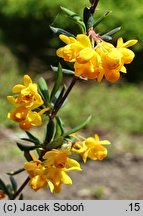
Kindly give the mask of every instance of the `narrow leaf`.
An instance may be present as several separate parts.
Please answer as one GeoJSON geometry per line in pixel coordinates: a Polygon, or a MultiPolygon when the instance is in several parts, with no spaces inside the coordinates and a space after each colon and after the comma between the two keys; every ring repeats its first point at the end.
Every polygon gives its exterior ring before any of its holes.
{"type": "Polygon", "coordinates": [[[31,156],[29,151],[27,150],[24,151],[24,156],[27,160],[28,161],[33,161],[32,157],[31,156]]]}
{"type": "Polygon", "coordinates": [[[60,117],[56,117],[56,129],[55,138],[63,135],[64,131],[64,125],[60,117]]]}
{"type": "Polygon", "coordinates": [[[16,175],[26,170],[23,168],[22,168],[16,171],[9,172],[6,174],[11,175],[16,175]]]}
{"type": "Polygon", "coordinates": [[[47,150],[50,150],[55,149],[59,147],[63,144],[64,138],[65,137],[62,136],[58,137],[48,144],[50,145],[47,146],[47,150]]]}
{"type": "Polygon", "coordinates": [[[93,15],[90,10],[90,8],[85,7],[84,10],[84,15],[83,13],[84,20],[84,24],[85,22],[86,28],[87,30],[92,27],[93,27],[93,23],[94,19],[93,21],[93,15]]]}
{"type": "Polygon", "coordinates": [[[102,35],[101,37],[102,39],[107,41],[108,39],[108,41],[113,39],[111,38],[113,37],[106,35],[102,35]]]}
{"type": "Polygon", "coordinates": [[[76,24],[78,24],[84,34],[86,31],[86,27],[80,16],[74,12],[66,8],[62,7],[61,6],[62,11],[67,15],[68,15],[68,17],[72,19],[76,24]]]}
{"type": "Polygon", "coordinates": [[[49,102],[49,93],[47,84],[44,78],[41,77],[38,82],[38,84],[40,92],[41,93],[44,100],[45,105],[47,106],[49,102]]]}
{"type": "Polygon", "coordinates": [[[102,37],[105,36],[110,36],[116,33],[121,30],[121,27],[116,27],[118,28],[115,28],[112,30],[102,35],[102,37]]]}
{"type": "MultiPolygon", "coordinates": [[[[54,104],[54,111],[60,102],[65,92],[66,88],[65,84],[59,93],[58,91],[57,94],[58,92],[58,96],[56,93],[55,98],[53,102],[54,104]]],[[[63,103],[63,105],[64,105],[64,104],[63,103]]]]}
{"type": "Polygon", "coordinates": [[[21,138],[21,140],[22,140],[34,143],[36,147],[39,147],[43,144],[39,143],[39,141],[34,140],[26,138],[21,138]]]}
{"type": "Polygon", "coordinates": [[[15,192],[17,189],[17,183],[13,176],[11,174],[10,176],[10,180],[12,187],[13,191],[15,192]]]}
{"type": "Polygon", "coordinates": [[[3,181],[4,180],[0,179],[0,190],[1,190],[10,197],[10,193],[7,186],[3,181]]]}
{"type": "Polygon", "coordinates": [[[74,133],[85,127],[89,122],[91,118],[91,116],[90,116],[86,119],[87,120],[83,122],[83,123],[76,127],[65,133],[64,134],[63,136],[65,137],[69,136],[69,135],[74,133]]]}
{"type": "Polygon", "coordinates": [[[32,150],[35,150],[37,148],[35,146],[31,146],[25,145],[22,144],[17,142],[18,143],[16,143],[18,147],[21,151],[30,150],[28,151],[32,150]]]}
{"type": "Polygon", "coordinates": [[[103,15],[94,23],[93,28],[94,28],[108,16],[110,15],[112,11],[108,11],[103,15]]]}
{"type": "Polygon", "coordinates": [[[55,129],[55,125],[53,120],[49,121],[49,123],[47,125],[47,129],[44,143],[47,144],[51,141],[54,135],[55,129]]]}
{"type": "Polygon", "coordinates": [[[40,142],[38,138],[37,138],[28,131],[25,131],[27,135],[30,139],[31,141],[32,139],[35,144],[37,143],[38,145],[38,142],[40,146],[40,142]]]}
{"type": "MultiPolygon", "coordinates": [[[[74,71],[67,69],[62,68],[62,72],[68,75],[73,75],[74,73],[74,71]]],[[[51,65],[52,70],[55,72],[57,72],[58,69],[59,68],[51,65]]]]}
{"type": "Polygon", "coordinates": [[[50,26],[50,28],[53,32],[54,33],[58,35],[63,34],[70,37],[74,37],[75,39],[75,36],[69,32],[63,29],[50,26]]]}
{"type": "Polygon", "coordinates": [[[18,201],[19,200],[23,200],[24,198],[23,194],[20,194],[18,201]]]}
{"type": "Polygon", "coordinates": [[[56,80],[53,88],[51,93],[50,100],[51,101],[52,101],[55,95],[59,89],[61,85],[63,78],[62,67],[60,63],[59,63],[58,67],[56,80]]]}

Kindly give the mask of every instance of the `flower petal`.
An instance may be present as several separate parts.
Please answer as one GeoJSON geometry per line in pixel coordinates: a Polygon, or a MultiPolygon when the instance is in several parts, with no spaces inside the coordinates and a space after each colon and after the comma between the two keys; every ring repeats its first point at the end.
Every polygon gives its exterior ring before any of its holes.
{"type": "Polygon", "coordinates": [[[26,87],[29,86],[30,83],[32,83],[32,80],[29,75],[24,75],[24,79],[23,77],[24,81],[24,84],[26,87]]]}
{"type": "Polygon", "coordinates": [[[127,73],[126,67],[125,66],[121,66],[123,67],[119,70],[122,71],[120,72],[127,73]]]}
{"type": "Polygon", "coordinates": [[[67,158],[67,164],[69,167],[73,167],[73,169],[77,167],[80,167],[80,165],[76,160],[69,158],[67,158]]]}
{"type": "Polygon", "coordinates": [[[64,43],[69,44],[76,42],[76,39],[72,37],[69,37],[65,35],[61,34],[60,36],[59,34],[59,37],[64,43]]]}
{"type": "Polygon", "coordinates": [[[84,47],[88,47],[92,48],[92,45],[88,36],[83,34],[78,34],[77,37],[77,41],[81,43],[83,46],[84,47]]]}
{"type": "Polygon", "coordinates": [[[27,120],[30,122],[31,122],[32,125],[35,126],[41,125],[42,121],[41,116],[36,112],[29,111],[27,116],[27,120]]]}
{"type": "Polygon", "coordinates": [[[139,41],[135,39],[131,39],[133,40],[128,40],[128,41],[124,43],[122,47],[125,47],[126,48],[134,45],[139,41]]]}
{"type": "Polygon", "coordinates": [[[53,193],[54,191],[54,184],[49,180],[47,180],[47,182],[51,192],[53,193]]]}
{"type": "Polygon", "coordinates": [[[94,50],[88,47],[83,49],[82,49],[77,56],[76,60],[80,63],[83,64],[87,62],[94,56],[95,52],[94,50]]]}
{"type": "Polygon", "coordinates": [[[18,93],[22,91],[20,90],[22,90],[26,87],[24,85],[19,84],[15,85],[12,89],[13,94],[14,93],[18,93]]]}
{"type": "Polygon", "coordinates": [[[71,179],[65,172],[66,171],[62,171],[61,174],[61,181],[65,184],[72,184],[72,180],[71,179]]]}

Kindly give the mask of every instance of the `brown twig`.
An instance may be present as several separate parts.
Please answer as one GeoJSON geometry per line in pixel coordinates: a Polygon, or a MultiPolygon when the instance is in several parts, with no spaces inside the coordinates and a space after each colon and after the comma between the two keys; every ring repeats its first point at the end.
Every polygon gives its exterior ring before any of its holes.
{"type": "Polygon", "coordinates": [[[67,90],[64,95],[61,99],[56,107],[55,111],[54,109],[53,112],[51,113],[50,120],[51,120],[55,117],[57,113],[63,104],[70,92],[78,79],[78,77],[74,76],[73,77],[73,78],[67,90]]]}
{"type": "Polygon", "coordinates": [[[90,11],[93,15],[95,12],[95,10],[98,4],[99,0],[94,0],[90,8],[90,11]]]}
{"type": "Polygon", "coordinates": [[[26,179],[17,191],[15,192],[10,200],[15,200],[16,198],[22,191],[28,183],[30,179],[28,176],[26,179]]]}

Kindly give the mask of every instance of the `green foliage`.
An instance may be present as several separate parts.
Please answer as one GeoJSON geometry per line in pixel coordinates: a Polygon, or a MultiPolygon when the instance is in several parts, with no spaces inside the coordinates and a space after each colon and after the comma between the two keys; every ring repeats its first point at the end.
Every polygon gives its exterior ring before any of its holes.
{"type": "Polygon", "coordinates": [[[72,134],[80,130],[86,126],[87,126],[87,125],[90,121],[91,120],[91,116],[89,116],[85,121],[76,127],[72,129],[64,134],[65,137],[70,135],[71,134],[72,134]]]}
{"type": "MultiPolygon", "coordinates": [[[[0,41],[8,45],[13,53],[17,56],[20,61],[21,65],[20,71],[26,72],[32,65],[32,69],[36,72],[42,72],[49,69],[49,65],[58,65],[58,58],[55,58],[55,49],[59,47],[61,42],[53,35],[53,31],[59,33],[63,31],[73,34],[81,33],[80,27],[73,22],[62,10],[61,7],[66,8],[78,15],[73,17],[73,18],[81,24],[83,16],[82,12],[82,8],[90,6],[90,0],[78,0],[78,4],[75,4],[71,1],[63,0],[57,0],[53,1],[47,0],[39,0],[41,1],[33,0],[4,0],[0,2],[0,41]]],[[[100,0],[94,16],[94,24],[99,24],[96,28],[97,33],[103,32],[103,39],[111,39],[111,35],[107,34],[112,31],[113,28],[117,28],[121,26],[121,31],[114,36],[118,37],[122,36],[125,40],[133,38],[139,39],[139,42],[134,49],[142,50],[143,44],[142,36],[143,34],[142,21],[143,17],[142,12],[142,0],[137,1],[127,0],[128,1],[119,0],[115,1],[111,0],[105,0],[107,1],[100,0]],[[113,12],[107,17],[109,11],[113,12]]],[[[142,74],[141,67],[138,68],[138,72],[142,80],[142,74]]]]}
{"type": "Polygon", "coordinates": [[[12,84],[14,84],[16,80],[18,80],[17,81],[21,79],[18,71],[18,67],[16,58],[13,56],[8,48],[1,45],[0,48],[0,84],[1,88],[0,95],[0,105],[1,103],[0,110],[0,124],[4,123],[6,125],[12,126],[15,124],[9,122],[7,118],[7,114],[11,107],[11,106],[8,102],[6,97],[9,95],[11,90],[12,84]]]}
{"type": "MultiPolygon", "coordinates": [[[[60,6],[68,8],[76,12],[82,16],[81,9],[85,6],[90,6],[89,0],[78,0],[78,4],[75,4],[71,1],[67,2],[66,0],[54,0],[56,1],[44,0],[39,1],[35,0],[8,0],[6,1],[4,0],[0,2],[0,13],[3,18],[8,19],[13,19],[20,18],[25,19],[30,18],[32,23],[33,19],[38,20],[47,19],[47,22],[52,21],[53,17],[55,17],[60,11],[60,6]]],[[[112,10],[112,16],[103,22],[100,29],[105,29],[109,26],[113,27],[122,25],[122,32],[124,36],[131,37],[138,37],[142,39],[143,31],[141,27],[142,25],[142,17],[143,19],[142,10],[142,0],[135,1],[129,0],[125,1],[121,0],[112,1],[114,0],[105,0],[107,1],[100,0],[96,12],[95,18],[101,16],[101,13],[112,10]]],[[[67,26],[66,18],[64,20],[63,24],[67,26]]],[[[34,29],[37,26],[33,26],[34,29]]],[[[62,20],[58,20],[58,22],[62,20]]]]}
{"type": "MultiPolygon", "coordinates": [[[[41,1],[33,0],[20,0],[22,1],[16,0],[10,0],[4,1],[6,0],[2,1],[1,2],[1,12],[9,16],[20,16],[18,17],[30,16],[32,15],[36,17],[40,18],[44,16],[44,13],[48,13],[50,11],[50,14],[53,13],[53,14],[57,12],[59,6],[67,7],[67,1],[65,0],[56,0],[52,1],[48,0],[39,0],[41,1]],[[57,9],[56,10],[56,11],[53,10],[57,9]],[[50,9],[52,10],[51,12],[50,9]]],[[[69,5],[71,9],[81,11],[81,7],[82,9],[86,4],[89,5],[89,1],[87,0],[86,0],[83,2],[82,0],[78,0],[78,4],[73,4],[73,2],[68,1],[68,7],[69,5]]]]}
{"type": "Polygon", "coordinates": [[[57,71],[57,75],[56,80],[51,93],[50,97],[50,101],[54,101],[53,100],[61,85],[63,78],[62,66],[59,64],[57,71]]]}
{"type": "Polygon", "coordinates": [[[135,1],[129,0],[124,1],[122,0],[115,0],[117,1],[109,0],[105,0],[107,1],[100,0],[99,3],[97,13],[97,15],[102,15],[103,11],[111,10],[112,12],[111,16],[110,16],[106,19],[104,21],[100,26],[99,29],[102,33],[102,31],[105,31],[105,29],[109,30],[109,25],[111,29],[116,27],[121,26],[121,31],[118,35],[122,36],[127,39],[136,38],[140,39],[139,40],[138,48],[141,49],[142,49],[143,42],[142,38],[143,32],[143,28],[141,28],[142,24],[143,17],[142,8],[142,0],[135,1]]]}
{"type": "Polygon", "coordinates": [[[82,33],[86,33],[86,27],[84,23],[80,17],[79,15],[72,11],[66,8],[62,7],[61,6],[62,11],[67,15],[68,15],[69,18],[77,24],[78,24],[82,31],[82,33]]]}
{"type": "Polygon", "coordinates": [[[41,77],[38,82],[39,88],[40,93],[44,102],[44,105],[47,106],[48,106],[49,100],[49,96],[48,87],[46,81],[41,77]]]}
{"type": "Polygon", "coordinates": [[[75,86],[72,93],[69,98],[69,102],[61,112],[63,118],[65,122],[65,124],[69,124],[71,128],[76,125],[83,121],[89,113],[92,115],[92,119],[88,125],[87,130],[96,132],[96,129],[100,131],[109,131],[114,134],[119,133],[123,134],[124,133],[142,133],[143,127],[142,105],[141,101],[143,100],[142,87],[140,87],[126,83],[120,86],[116,85],[108,86],[106,83],[98,84],[94,82],[89,86],[89,84],[84,83],[84,87],[82,84],[82,88],[75,86]],[[80,105],[76,103],[78,98],[80,98],[80,105]]]}
{"type": "MultiPolygon", "coordinates": [[[[3,193],[4,191],[5,196],[6,194],[10,200],[13,198],[13,194],[17,191],[17,183],[15,179],[11,174],[9,177],[10,184],[5,184],[3,180],[1,178],[0,181],[0,189],[3,193]]],[[[22,193],[21,195],[20,193],[19,199],[23,199],[22,193]]]]}

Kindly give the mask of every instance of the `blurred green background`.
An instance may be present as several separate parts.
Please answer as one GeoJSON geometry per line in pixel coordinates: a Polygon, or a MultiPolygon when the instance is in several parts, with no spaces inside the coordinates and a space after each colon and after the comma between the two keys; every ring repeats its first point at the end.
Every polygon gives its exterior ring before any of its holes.
{"type": "MultiPolygon", "coordinates": [[[[97,132],[114,142],[113,149],[124,151],[129,150],[138,154],[142,154],[140,147],[143,143],[142,139],[143,133],[143,117],[142,113],[143,105],[143,84],[142,86],[143,76],[142,70],[143,68],[143,31],[142,25],[143,17],[143,8],[142,1],[122,0],[100,0],[95,16],[95,20],[108,11],[112,11],[111,15],[106,18],[97,28],[97,32],[107,32],[117,27],[121,26],[121,31],[116,34],[113,43],[120,36],[124,37],[124,41],[134,38],[138,39],[139,43],[133,49],[136,55],[136,57],[131,65],[127,66],[128,73],[124,75],[118,83],[111,85],[105,82],[99,84],[94,81],[82,81],[74,88],[69,98],[69,102],[61,112],[63,119],[68,127],[76,126],[76,124],[82,122],[91,113],[93,117],[89,125],[84,132],[90,135],[97,132]]],[[[35,80],[42,75],[51,86],[53,82],[53,74],[50,70],[50,65],[57,65],[59,60],[55,55],[55,50],[62,45],[58,37],[54,35],[49,26],[51,26],[63,28],[75,34],[80,32],[80,28],[61,12],[60,6],[66,7],[74,11],[82,16],[83,8],[90,5],[88,0],[78,0],[74,1],[60,0],[56,0],[52,1],[48,0],[0,0],[0,84],[1,88],[0,95],[0,123],[2,127],[16,128],[16,124],[7,119],[7,113],[12,106],[6,101],[6,96],[11,94],[11,87],[15,84],[22,81],[22,77],[25,72],[32,75],[35,80]]],[[[67,77],[65,81],[69,81],[71,77],[67,77]]]]}

